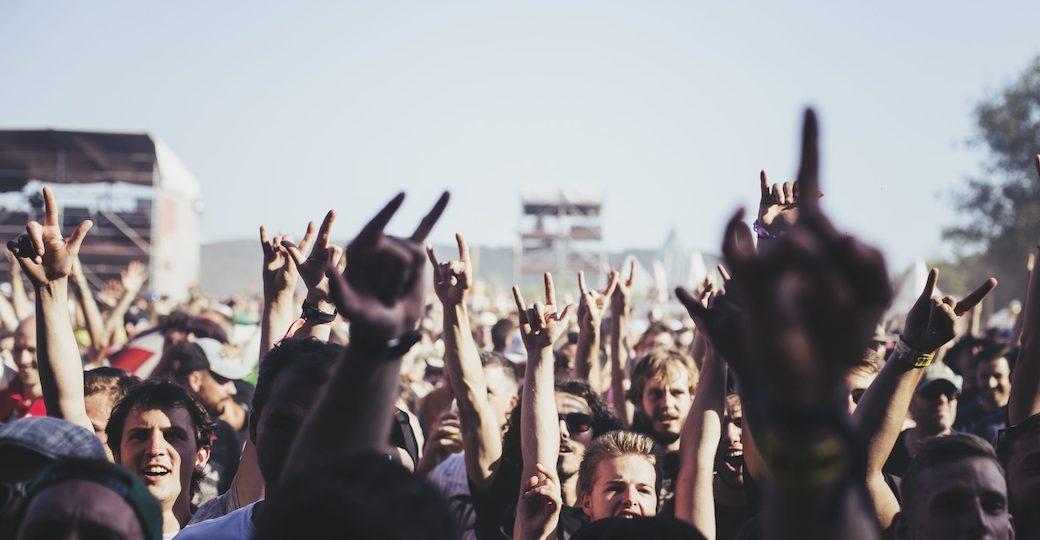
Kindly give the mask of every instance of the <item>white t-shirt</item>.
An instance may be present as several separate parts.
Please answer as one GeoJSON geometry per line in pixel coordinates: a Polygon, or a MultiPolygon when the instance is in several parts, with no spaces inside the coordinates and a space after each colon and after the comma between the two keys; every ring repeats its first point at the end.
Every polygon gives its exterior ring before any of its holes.
{"type": "Polygon", "coordinates": [[[220,517],[211,519],[190,525],[185,528],[176,536],[176,540],[210,539],[215,540],[245,540],[252,539],[255,533],[255,528],[252,521],[253,510],[256,503],[253,503],[220,517]]]}

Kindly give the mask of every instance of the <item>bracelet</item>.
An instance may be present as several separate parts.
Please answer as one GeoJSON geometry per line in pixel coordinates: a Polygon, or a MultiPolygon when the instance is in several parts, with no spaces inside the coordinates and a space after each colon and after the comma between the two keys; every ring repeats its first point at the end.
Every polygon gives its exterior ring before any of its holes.
{"type": "Polygon", "coordinates": [[[770,240],[777,239],[779,236],[771,232],[766,229],[759,219],[756,219],[753,223],[753,228],[756,234],[759,239],[770,240]]]}
{"type": "Polygon", "coordinates": [[[786,486],[820,486],[834,483],[853,468],[857,464],[855,436],[847,420],[829,412],[817,414],[780,414],[775,417],[777,423],[770,429],[765,429],[759,444],[763,461],[775,481],[786,486]]]}
{"type": "Polygon", "coordinates": [[[397,338],[381,343],[370,341],[354,335],[352,331],[348,345],[353,348],[365,354],[381,360],[389,360],[402,357],[417,343],[421,340],[422,334],[417,329],[397,338]]]}
{"type": "Polygon", "coordinates": [[[333,322],[338,312],[334,309],[332,313],[323,312],[316,306],[305,300],[302,307],[302,313],[300,318],[307,321],[321,324],[325,324],[333,322]]]}
{"type": "Polygon", "coordinates": [[[897,355],[906,358],[912,367],[917,368],[923,368],[930,365],[935,355],[935,352],[925,353],[920,352],[914,349],[909,345],[900,337],[894,348],[893,355],[897,355]]]}

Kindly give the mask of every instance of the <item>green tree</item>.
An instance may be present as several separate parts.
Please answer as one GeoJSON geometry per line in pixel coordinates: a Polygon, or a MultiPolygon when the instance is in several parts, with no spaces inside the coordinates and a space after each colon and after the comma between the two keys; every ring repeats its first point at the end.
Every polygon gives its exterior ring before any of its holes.
{"type": "Polygon", "coordinates": [[[966,282],[972,283],[989,275],[995,275],[1001,283],[994,295],[997,307],[1012,299],[1024,299],[1026,281],[1025,260],[1040,238],[1040,179],[1036,166],[1036,156],[1040,151],[1040,56],[1020,76],[996,95],[978,104],[974,112],[976,127],[974,142],[984,146],[988,154],[982,176],[969,179],[966,186],[955,194],[956,205],[967,219],[946,230],[948,240],[958,243],[960,249],[956,258],[966,282]]]}

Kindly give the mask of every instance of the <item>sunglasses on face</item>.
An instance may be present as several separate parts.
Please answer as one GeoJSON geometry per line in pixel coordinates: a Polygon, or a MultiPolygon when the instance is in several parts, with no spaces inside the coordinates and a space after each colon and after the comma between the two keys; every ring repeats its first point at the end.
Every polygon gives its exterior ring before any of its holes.
{"type": "Polygon", "coordinates": [[[559,419],[565,422],[569,433],[573,434],[578,433],[583,433],[589,431],[592,427],[592,416],[588,414],[577,412],[562,414],[558,415],[559,419]]]}
{"type": "Polygon", "coordinates": [[[930,385],[919,391],[919,395],[928,400],[933,400],[938,399],[938,396],[945,395],[949,401],[953,401],[957,399],[959,395],[957,391],[943,386],[944,385],[930,385]]]}

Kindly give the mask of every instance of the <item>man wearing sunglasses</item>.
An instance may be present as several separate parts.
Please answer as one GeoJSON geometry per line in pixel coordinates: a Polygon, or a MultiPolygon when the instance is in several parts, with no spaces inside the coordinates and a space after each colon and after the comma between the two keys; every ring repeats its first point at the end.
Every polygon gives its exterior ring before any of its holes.
{"type": "Polygon", "coordinates": [[[953,425],[956,419],[958,397],[962,387],[962,379],[944,364],[936,363],[928,366],[911,399],[909,411],[916,424],[914,427],[901,432],[884,467],[883,472],[902,477],[911,461],[926,441],[934,437],[948,435],[954,432],[953,425]]]}

